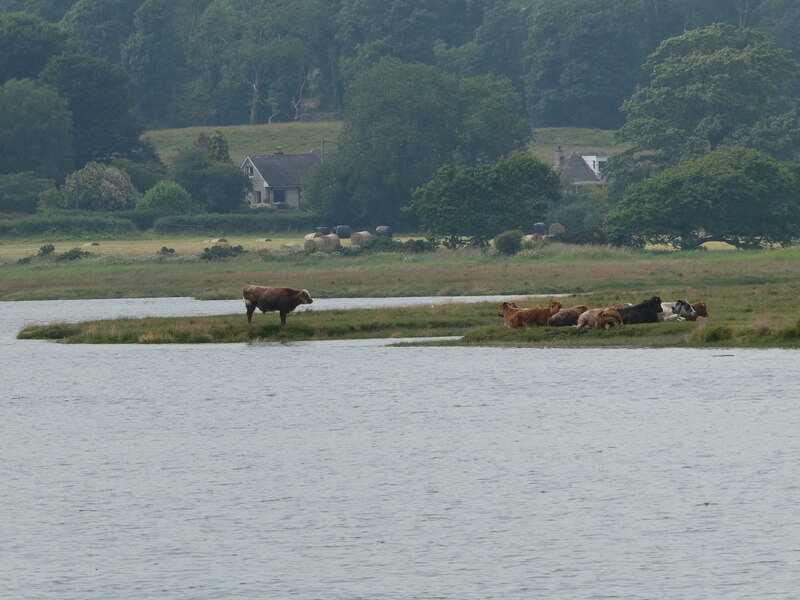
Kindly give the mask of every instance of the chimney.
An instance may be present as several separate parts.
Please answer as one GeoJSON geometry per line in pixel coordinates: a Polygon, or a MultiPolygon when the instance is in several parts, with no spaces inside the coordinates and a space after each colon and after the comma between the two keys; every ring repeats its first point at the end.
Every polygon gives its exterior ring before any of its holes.
{"type": "Polygon", "coordinates": [[[283,150],[282,146],[277,146],[276,149],[275,154],[277,155],[281,155],[283,154],[283,150]]]}
{"type": "Polygon", "coordinates": [[[563,159],[562,152],[562,148],[559,144],[555,152],[554,159],[554,166],[559,167],[562,163],[563,159]]]}

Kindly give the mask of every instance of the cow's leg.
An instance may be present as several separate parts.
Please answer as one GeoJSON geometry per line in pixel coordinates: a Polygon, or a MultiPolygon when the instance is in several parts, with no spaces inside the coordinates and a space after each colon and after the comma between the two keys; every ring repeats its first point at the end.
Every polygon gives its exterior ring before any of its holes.
{"type": "Polygon", "coordinates": [[[254,304],[246,304],[247,317],[248,325],[251,324],[251,321],[253,313],[256,307],[254,304]]]}
{"type": "Polygon", "coordinates": [[[287,325],[286,324],[287,315],[288,313],[284,311],[280,311],[280,315],[281,325],[283,326],[287,325]]]}

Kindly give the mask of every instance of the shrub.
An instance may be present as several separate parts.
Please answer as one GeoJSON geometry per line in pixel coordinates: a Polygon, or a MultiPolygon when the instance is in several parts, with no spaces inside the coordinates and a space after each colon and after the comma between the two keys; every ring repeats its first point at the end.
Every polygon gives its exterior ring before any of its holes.
{"type": "Polygon", "coordinates": [[[494,244],[497,251],[504,255],[509,256],[517,254],[522,249],[522,240],[523,232],[520,230],[510,230],[500,233],[495,237],[494,244]]]}
{"type": "Polygon", "coordinates": [[[76,247],[69,250],[63,253],[56,255],[55,260],[60,261],[71,261],[80,260],[91,256],[91,252],[83,251],[76,247]]]}
{"type": "Polygon", "coordinates": [[[217,244],[209,248],[204,248],[200,256],[201,259],[208,260],[224,260],[238,256],[246,252],[242,245],[231,246],[226,244],[217,244]]]}
{"type": "Polygon", "coordinates": [[[192,199],[187,190],[175,182],[164,180],[157,183],[147,191],[143,197],[136,203],[136,209],[141,210],[146,210],[148,209],[166,211],[176,214],[199,212],[200,207],[192,201],[192,199]]]}
{"type": "Polygon", "coordinates": [[[133,224],[129,220],[98,215],[90,216],[63,214],[57,214],[26,217],[17,219],[10,219],[0,220],[0,236],[13,237],[51,236],[55,235],[74,237],[103,235],[109,237],[126,235],[135,231],[133,224]]]}
{"type": "Polygon", "coordinates": [[[50,256],[54,253],[56,247],[52,244],[47,244],[40,247],[37,256],[40,258],[50,256]]]}

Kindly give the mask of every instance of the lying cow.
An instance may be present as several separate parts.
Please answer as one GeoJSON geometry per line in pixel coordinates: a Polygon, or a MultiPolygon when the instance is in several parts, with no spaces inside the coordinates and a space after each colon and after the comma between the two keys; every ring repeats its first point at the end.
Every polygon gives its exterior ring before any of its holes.
{"type": "Polygon", "coordinates": [[[547,307],[520,308],[513,302],[505,301],[501,303],[498,315],[502,317],[506,326],[513,329],[520,329],[528,327],[533,327],[545,325],[550,316],[557,313],[561,308],[561,304],[556,301],[551,301],[547,307]]]}
{"type": "Polygon", "coordinates": [[[587,305],[579,305],[567,308],[563,308],[553,315],[549,317],[547,324],[554,327],[569,326],[576,326],[580,315],[590,309],[587,305]]]}
{"type": "Polygon", "coordinates": [[[691,304],[694,311],[694,315],[689,316],[685,316],[685,320],[696,321],[698,317],[708,318],[707,306],[706,302],[702,301],[696,302],[691,304]]]}
{"type": "Polygon", "coordinates": [[[300,304],[309,304],[313,302],[307,290],[303,290],[285,287],[272,287],[252,285],[248,285],[243,288],[242,296],[246,307],[248,324],[250,324],[253,312],[258,309],[264,313],[277,310],[280,314],[281,326],[286,325],[286,316],[300,304]]]}
{"type": "Polygon", "coordinates": [[[682,299],[675,302],[661,302],[662,312],[658,314],[659,321],[673,321],[696,320],[696,311],[687,299],[682,299]]]}
{"type": "Polygon", "coordinates": [[[636,305],[625,305],[616,307],[621,317],[624,324],[628,324],[651,323],[659,321],[659,315],[662,311],[661,300],[658,296],[654,296],[649,299],[642,302],[636,305]]]}
{"type": "Polygon", "coordinates": [[[600,328],[608,330],[613,327],[622,325],[623,321],[617,308],[612,306],[605,308],[598,308],[587,310],[580,315],[577,321],[577,329],[590,328],[600,328]]]}

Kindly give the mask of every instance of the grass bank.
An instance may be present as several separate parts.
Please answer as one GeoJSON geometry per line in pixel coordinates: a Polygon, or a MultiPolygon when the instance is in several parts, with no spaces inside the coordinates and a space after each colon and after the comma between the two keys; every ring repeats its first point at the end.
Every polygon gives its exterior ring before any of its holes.
{"type": "Polygon", "coordinates": [[[313,297],[359,297],[579,293],[616,290],[646,297],[658,290],[698,290],[760,284],[775,284],[800,281],[800,248],[761,251],[653,252],[597,247],[551,244],[510,257],[468,249],[421,254],[382,253],[362,256],[346,256],[322,253],[288,252],[246,245],[250,251],[234,259],[208,261],[199,259],[204,243],[198,239],[190,252],[158,257],[150,246],[146,254],[105,252],[105,245],[87,249],[92,257],[74,262],[32,261],[26,264],[10,263],[0,264],[0,300],[117,298],[190,296],[201,299],[237,299],[244,284],[281,285],[308,289],[313,297]]]}
{"type": "MultiPolygon", "coordinates": [[[[241,314],[207,317],[120,319],[72,324],[59,323],[26,326],[19,334],[20,339],[54,340],[66,343],[217,343],[278,342],[340,339],[463,336],[461,340],[434,342],[445,345],[566,347],[800,347],[800,322],[795,304],[800,282],[699,289],[665,288],[652,290],[666,300],[684,297],[708,302],[710,317],[696,322],[665,323],[623,326],[609,331],[544,327],[513,331],[503,326],[496,303],[454,304],[397,308],[326,311],[305,311],[290,315],[286,327],[280,328],[277,314],[255,315],[252,326],[248,327],[243,309],[241,314]]],[[[584,304],[594,307],[623,302],[639,302],[643,297],[629,292],[610,291],[601,293],[579,294],[561,300],[565,306],[584,304]]],[[[546,304],[547,299],[527,299],[521,305],[546,304]]]]}

